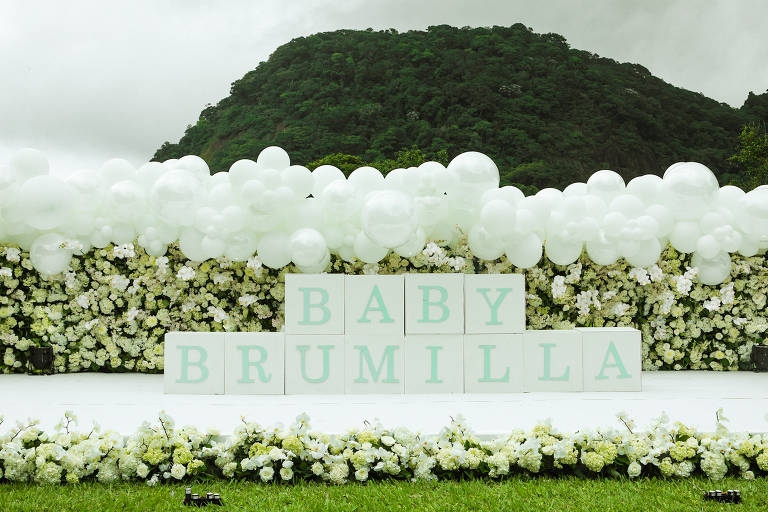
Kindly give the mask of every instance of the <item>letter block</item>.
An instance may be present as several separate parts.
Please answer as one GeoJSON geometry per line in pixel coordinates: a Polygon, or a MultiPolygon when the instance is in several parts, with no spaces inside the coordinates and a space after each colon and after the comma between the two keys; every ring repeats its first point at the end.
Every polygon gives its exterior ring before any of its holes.
{"type": "Polygon", "coordinates": [[[226,355],[225,359],[226,389],[227,394],[284,394],[284,363],[285,337],[284,333],[250,332],[226,333],[226,355]]]}
{"type": "Polygon", "coordinates": [[[345,335],[345,341],[346,369],[345,374],[345,393],[403,393],[405,377],[404,360],[404,336],[400,335],[380,336],[356,335],[345,335]]]}
{"type": "Polygon", "coordinates": [[[221,394],[225,392],[224,370],[225,336],[224,332],[169,332],[165,334],[164,349],[164,393],[173,394],[221,394]]]}
{"type": "Polygon", "coordinates": [[[525,391],[581,391],[583,387],[582,371],[581,332],[576,330],[528,330],[523,333],[525,361],[525,391]]]}
{"type": "Polygon", "coordinates": [[[405,274],[405,318],[406,334],[464,334],[463,274],[405,274]]]}
{"type": "Polygon", "coordinates": [[[345,334],[391,334],[402,335],[404,331],[404,279],[402,275],[346,275],[345,280],[345,334]]]}
{"type": "Polygon", "coordinates": [[[520,274],[468,274],[464,276],[465,282],[465,330],[466,334],[481,333],[522,333],[525,329],[525,283],[524,276],[520,274]]]}
{"type": "Polygon", "coordinates": [[[285,394],[343,394],[345,390],[345,339],[343,335],[286,335],[285,374],[285,394]]]}
{"type": "Polygon", "coordinates": [[[576,328],[582,335],[583,370],[584,380],[583,391],[641,391],[642,349],[641,334],[639,330],[627,327],[615,327],[613,328],[576,328]]]}
{"type": "Polygon", "coordinates": [[[344,274],[285,274],[285,332],[289,334],[344,334],[344,274]]]}
{"type": "Polygon", "coordinates": [[[469,334],[464,336],[464,393],[503,393],[522,392],[524,388],[524,361],[523,334],[469,334]]]}
{"type": "Polygon", "coordinates": [[[410,335],[405,337],[405,393],[463,393],[463,335],[410,335]]]}

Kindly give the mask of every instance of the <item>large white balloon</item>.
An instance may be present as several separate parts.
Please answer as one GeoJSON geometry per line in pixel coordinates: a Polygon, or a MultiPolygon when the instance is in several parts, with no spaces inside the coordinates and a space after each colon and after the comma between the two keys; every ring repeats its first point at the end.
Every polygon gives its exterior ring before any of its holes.
{"type": "Polygon", "coordinates": [[[417,226],[413,200],[407,194],[394,190],[381,190],[370,195],[363,206],[361,216],[362,227],[367,237],[376,244],[386,248],[396,248],[406,243],[411,237],[417,226]]]}
{"type": "Polygon", "coordinates": [[[67,270],[71,261],[73,253],[72,249],[66,247],[66,239],[62,235],[55,233],[50,233],[41,236],[34,241],[30,249],[30,259],[34,267],[41,273],[47,275],[53,275],[58,274],[67,270]]]}
{"type": "Polygon", "coordinates": [[[261,151],[257,158],[257,162],[261,167],[278,170],[282,170],[290,166],[290,160],[289,156],[285,150],[276,146],[269,146],[261,151]]]}
{"type": "Polygon", "coordinates": [[[534,233],[529,233],[516,240],[507,247],[506,252],[507,259],[515,266],[521,268],[530,268],[538,264],[542,256],[542,243],[540,238],[534,233]]]}
{"type": "Polygon", "coordinates": [[[291,259],[297,266],[313,268],[325,260],[329,252],[325,240],[320,232],[311,228],[301,228],[293,233],[290,238],[290,247],[291,259]]]}
{"type": "Polygon", "coordinates": [[[499,172],[495,163],[487,156],[479,152],[469,151],[456,156],[449,164],[447,169],[454,183],[453,189],[448,195],[469,197],[479,199],[482,194],[489,189],[498,188],[499,182],[499,172]]]}
{"type": "Polygon", "coordinates": [[[698,254],[694,253],[691,262],[692,266],[698,269],[697,278],[702,284],[709,285],[716,285],[721,283],[729,277],[732,264],[730,256],[726,253],[722,252],[712,258],[705,258],[698,254]]]}
{"type": "Polygon", "coordinates": [[[49,230],[65,224],[71,211],[75,205],[76,193],[72,187],[57,177],[49,175],[40,175],[31,178],[24,182],[19,192],[19,201],[25,222],[33,228],[41,230],[49,230]]]}
{"type": "Polygon", "coordinates": [[[257,254],[265,266],[275,269],[281,268],[287,265],[291,262],[290,241],[288,235],[285,233],[277,231],[264,234],[259,241],[257,245],[257,254]]]}
{"type": "Polygon", "coordinates": [[[9,167],[18,183],[21,183],[35,176],[48,174],[49,170],[49,163],[47,158],[41,151],[31,148],[25,148],[16,152],[11,158],[9,163],[9,167]]]}

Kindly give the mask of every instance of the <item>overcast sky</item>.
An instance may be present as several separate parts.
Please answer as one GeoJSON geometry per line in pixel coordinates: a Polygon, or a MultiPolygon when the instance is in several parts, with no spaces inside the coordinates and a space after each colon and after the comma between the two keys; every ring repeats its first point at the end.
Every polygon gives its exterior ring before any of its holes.
{"type": "Polygon", "coordinates": [[[764,23],[768,16],[767,0],[521,1],[392,0],[242,1],[178,0],[166,1],[67,1],[0,0],[0,162],[5,162],[16,148],[31,146],[46,151],[56,172],[67,172],[85,167],[97,167],[109,157],[123,157],[138,165],[148,160],[164,140],[178,141],[187,125],[194,123],[205,104],[214,103],[228,95],[230,84],[267,57],[276,47],[296,37],[343,28],[424,29],[430,25],[485,26],[523,23],[539,33],[556,32],[565,36],[573,48],[588,50],[619,61],[640,63],[665,81],[740,107],[750,90],[760,94],[768,89],[768,39],[764,23]]]}

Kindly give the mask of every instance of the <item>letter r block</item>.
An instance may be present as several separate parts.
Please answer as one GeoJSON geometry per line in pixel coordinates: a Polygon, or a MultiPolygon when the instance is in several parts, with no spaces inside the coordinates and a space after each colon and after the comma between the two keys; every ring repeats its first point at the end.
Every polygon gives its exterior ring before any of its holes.
{"type": "Polygon", "coordinates": [[[225,392],[224,371],[225,333],[216,332],[169,332],[165,334],[164,351],[164,393],[173,394],[221,394],[225,392]]]}
{"type": "Polygon", "coordinates": [[[253,332],[237,332],[225,334],[226,344],[225,364],[226,374],[226,394],[284,394],[284,361],[285,339],[284,333],[253,332]]]}
{"type": "Polygon", "coordinates": [[[415,273],[405,275],[405,326],[406,334],[464,334],[464,274],[423,274],[415,273]]]}
{"type": "Polygon", "coordinates": [[[497,334],[522,333],[525,329],[525,280],[523,274],[466,274],[465,279],[465,330],[467,334],[497,334]]]}
{"type": "Polygon", "coordinates": [[[344,334],[344,274],[285,274],[285,333],[290,334],[344,334]]]}

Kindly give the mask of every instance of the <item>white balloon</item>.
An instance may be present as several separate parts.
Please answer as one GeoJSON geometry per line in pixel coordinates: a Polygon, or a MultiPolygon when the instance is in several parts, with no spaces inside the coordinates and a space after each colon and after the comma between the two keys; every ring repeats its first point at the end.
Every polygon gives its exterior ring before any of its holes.
{"type": "Polygon", "coordinates": [[[342,172],[342,171],[335,167],[330,165],[323,165],[318,167],[312,172],[313,182],[313,186],[312,195],[315,197],[320,197],[325,188],[331,183],[338,180],[347,180],[342,172]]]}
{"type": "Polygon", "coordinates": [[[696,250],[696,246],[701,233],[697,222],[689,221],[679,221],[674,226],[670,234],[670,242],[674,249],[683,253],[690,253],[696,250]]]}
{"type": "Polygon", "coordinates": [[[587,190],[590,195],[594,195],[599,197],[608,203],[615,197],[624,192],[625,188],[625,184],[623,178],[616,172],[609,170],[600,170],[591,175],[587,182],[587,190]]]}
{"type": "Polygon", "coordinates": [[[256,162],[246,159],[242,159],[233,163],[230,167],[228,172],[231,183],[234,189],[239,190],[247,181],[258,179],[258,175],[260,167],[256,162]]]}
{"type": "Polygon", "coordinates": [[[282,170],[290,166],[290,160],[289,156],[285,150],[277,146],[269,146],[260,152],[257,158],[257,164],[262,167],[271,169],[282,170]]]}
{"type": "Polygon", "coordinates": [[[257,253],[263,264],[269,268],[278,269],[283,267],[289,264],[291,260],[290,245],[290,241],[287,234],[279,231],[274,231],[266,233],[262,236],[257,245],[257,253]]]}
{"type": "Polygon", "coordinates": [[[116,158],[107,161],[103,164],[98,172],[99,178],[104,185],[108,187],[115,183],[126,180],[130,180],[135,179],[136,171],[132,165],[127,161],[123,159],[116,158]]]}
{"type": "Polygon", "coordinates": [[[366,166],[355,169],[348,177],[348,181],[355,189],[358,194],[362,196],[370,192],[384,188],[384,176],[375,168],[366,166]]]}
{"type": "Polygon", "coordinates": [[[298,165],[292,165],[285,169],[281,174],[282,183],[291,189],[298,198],[305,198],[313,193],[314,178],[311,172],[306,167],[298,165]]]}
{"type": "Polygon", "coordinates": [[[588,188],[586,183],[581,182],[578,182],[567,185],[563,191],[563,194],[567,197],[573,197],[584,196],[588,194],[588,188]]]}
{"type": "Polygon", "coordinates": [[[227,240],[224,256],[233,261],[246,261],[252,257],[256,251],[259,239],[254,234],[241,232],[230,236],[227,240]]]}
{"type": "Polygon", "coordinates": [[[515,207],[506,201],[499,199],[495,199],[486,203],[482,208],[480,216],[480,221],[483,226],[490,236],[500,239],[504,238],[511,232],[511,228],[515,222],[515,207]]]}
{"type": "Polygon", "coordinates": [[[627,262],[635,267],[639,267],[644,268],[656,263],[659,259],[661,252],[661,246],[657,238],[653,238],[648,240],[644,240],[639,246],[636,251],[631,254],[626,254],[625,258],[627,262]]]}
{"type": "Polygon", "coordinates": [[[179,239],[179,248],[185,257],[189,260],[195,262],[201,262],[207,259],[206,251],[202,248],[203,233],[191,228],[183,230],[179,239]]]}
{"type": "Polygon", "coordinates": [[[499,172],[495,163],[487,156],[478,152],[471,151],[457,155],[449,164],[447,169],[455,184],[449,195],[456,196],[458,201],[461,196],[470,199],[479,199],[486,190],[498,188],[499,184],[499,172]]]}
{"type": "Polygon", "coordinates": [[[30,249],[30,259],[34,268],[44,275],[55,275],[67,270],[70,264],[74,252],[70,249],[64,247],[66,239],[62,235],[55,233],[48,233],[35,239],[30,249]]]}
{"type": "Polygon", "coordinates": [[[644,203],[638,198],[629,194],[620,194],[612,199],[609,206],[609,209],[620,213],[629,219],[635,218],[643,214],[645,207],[644,203]]]}
{"type": "Polygon", "coordinates": [[[542,254],[542,242],[538,235],[534,233],[529,233],[514,241],[508,246],[505,252],[508,260],[515,266],[519,268],[530,268],[536,266],[540,261],[542,254]]]}
{"type": "Polygon", "coordinates": [[[394,249],[395,253],[404,258],[410,258],[422,252],[425,246],[427,237],[425,231],[419,226],[404,245],[399,246],[394,249]]]}
{"type": "Polygon", "coordinates": [[[492,261],[498,259],[504,252],[504,248],[500,240],[489,233],[485,228],[480,225],[476,225],[468,232],[468,245],[473,255],[479,259],[492,261]]]}
{"type": "Polygon", "coordinates": [[[21,183],[33,177],[48,174],[49,170],[49,163],[47,158],[41,151],[31,148],[25,148],[14,153],[9,162],[9,167],[17,182],[21,183]]]}
{"type": "Polygon", "coordinates": [[[662,188],[665,197],[666,205],[678,219],[697,219],[711,207],[717,199],[719,188],[717,180],[712,172],[704,165],[694,162],[684,162],[671,166],[665,171],[663,179],[662,188]]]}
{"type": "Polygon", "coordinates": [[[581,254],[583,247],[583,243],[579,242],[569,242],[557,237],[551,237],[546,240],[545,245],[546,254],[549,260],[558,265],[567,265],[575,262],[581,254]]]}
{"type": "Polygon", "coordinates": [[[206,162],[201,157],[194,155],[186,155],[179,159],[178,166],[190,172],[199,179],[207,178],[210,174],[210,170],[206,162]]]}
{"type": "Polygon", "coordinates": [[[68,215],[75,204],[76,192],[72,187],[57,177],[50,175],[39,175],[31,178],[24,182],[20,189],[18,198],[24,220],[29,226],[41,230],[49,230],[64,225],[68,219],[68,215]]]}
{"type": "Polygon", "coordinates": [[[598,237],[593,240],[586,241],[586,250],[587,254],[591,260],[600,265],[611,265],[617,262],[620,255],[617,246],[613,242],[609,241],[604,237],[598,237]]]}
{"type": "Polygon", "coordinates": [[[626,193],[637,198],[647,205],[655,204],[661,202],[661,196],[662,178],[652,174],[634,177],[626,186],[626,193]]]}
{"type": "Polygon", "coordinates": [[[290,251],[292,260],[298,267],[314,267],[325,260],[329,252],[323,235],[317,230],[310,228],[302,228],[295,231],[290,238],[290,251]]]}
{"type": "Polygon", "coordinates": [[[385,257],[388,252],[388,249],[375,243],[365,233],[361,232],[356,237],[354,241],[354,252],[358,259],[366,263],[376,263],[385,257]]]}
{"type": "Polygon", "coordinates": [[[711,286],[720,284],[728,278],[730,274],[732,264],[730,256],[726,252],[722,252],[712,258],[706,258],[695,252],[691,261],[692,266],[698,269],[697,277],[698,281],[705,285],[711,286]]]}
{"type": "Polygon", "coordinates": [[[721,248],[720,245],[714,236],[708,234],[700,237],[699,238],[696,245],[696,251],[702,258],[707,259],[713,258],[720,253],[721,248]]]}
{"type": "Polygon", "coordinates": [[[380,190],[370,195],[363,206],[361,214],[361,223],[366,236],[376,245],[387,248],[394,248],[405,244],[410,238],[417,226],[414,205],[411,197],[401,192],[394,190],[380,190]]]}

